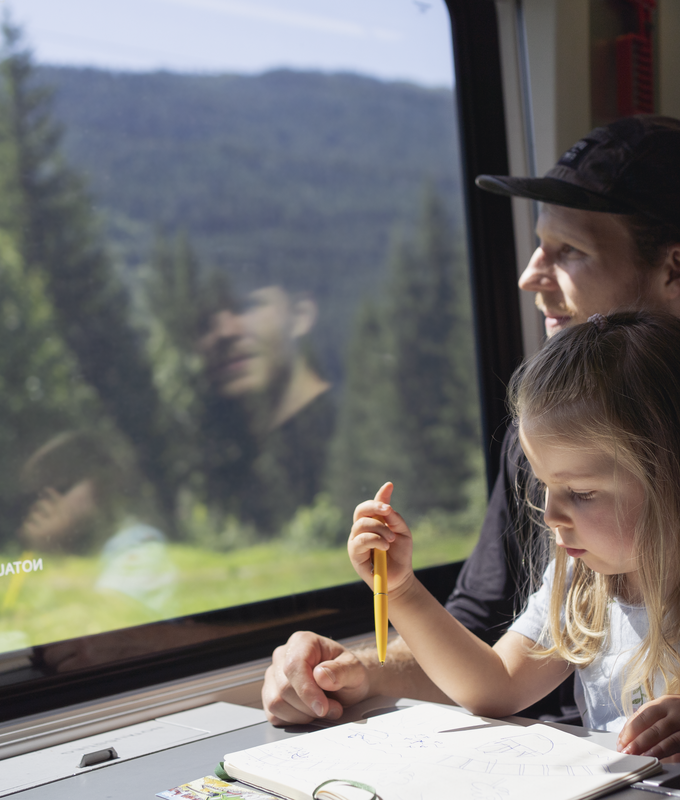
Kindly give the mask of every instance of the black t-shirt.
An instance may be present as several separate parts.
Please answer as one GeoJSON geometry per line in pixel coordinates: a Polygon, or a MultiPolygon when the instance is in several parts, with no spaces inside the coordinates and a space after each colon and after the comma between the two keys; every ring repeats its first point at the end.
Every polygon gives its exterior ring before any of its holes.
{"type": "Polygon", "coordinates": [[[336,414],[335,404],[329,390],[316,397],[296,414],[271,432],[259,437],[252,432],[247,411],[239,400],[212,398],[207,402],[203,425],[204,466],[209,500],[218,506],[235,514],[240,520],[255,525],[262,537],[273,537],[279,535],[283,526],[292,518],[299,507],[311,505],[319,492],[323,489],[328,450],[334,429],[336,414]]]}
{"type": "Polygon", "coordinates": [[[326,391],[315,398],[296,414],[266,436],[261,443],[260,450],[252,464],[252,479],[244,496],[243,511],[257,522],[261,530],[267,530],[274,536],[285,522],[292,518],[299,507],[311,505],[317,495],[323,489],[329,447],[335,424],[335,406],[330,391],[326,391]]]}
{"type": "MultiPolygon", "coordinates": [[[[547,542],[539,518],[532,518],[526,498],[536,504],[537,498],[532,495],[531,471],[520,445],[516,428],[512,424],[504,436],[500,470],[496,480],[476,547],[464,565],[455,587],[446,604],[447,610],[469,629],[486,642],[492,644],[499,639],[523,607],[530,592],[538,588],[547,557],[547,542]],[[533,563],[534,575],[529,573],[533,563]]],[[[573,696],[573,678],[569,678],[561,687],[521,714],[538,718],[556,718],[578,723],[573,696]]]]}

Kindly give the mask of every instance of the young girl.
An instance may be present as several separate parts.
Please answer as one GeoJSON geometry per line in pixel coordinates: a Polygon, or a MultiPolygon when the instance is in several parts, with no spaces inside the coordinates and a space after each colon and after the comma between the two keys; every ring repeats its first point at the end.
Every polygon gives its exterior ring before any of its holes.
{"type": "Polygon", "coordinates": [[[372,587],[371,550],[388,550],[389,617],[428,676],[453,700],[477,714],[500,717],[516,713],[542,698],[576,669],[576,699],[586,727],[619,731],[619,750],[668,758],[680,753],[680,402],[680,319],[633,311],[606,317],[598,315],[553,337],[537,355],[517,370],[510,387],[510,403],[522,446],[545,496],[544,518],[553,553],[541,587],[505,635],[491,648],[463,627],[428,592],[413,574],[411,533],[402,518],[389,505],[393,485],[383,485],[374,499],[357,506],[348,546],[351,560],[359,575],[372,587]]]}

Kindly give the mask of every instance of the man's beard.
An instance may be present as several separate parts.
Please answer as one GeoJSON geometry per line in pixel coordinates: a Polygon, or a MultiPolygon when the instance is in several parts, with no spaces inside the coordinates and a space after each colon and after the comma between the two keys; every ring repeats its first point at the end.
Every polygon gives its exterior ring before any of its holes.
{"type": "Polygon", "coordinates": [[[575,318],[578,317],[578,313],[576,309],[570,306],[564,301],[557,303],[546,302],[545,296],[540,292],[536,294],[535,300],[535,304],[539,311],[545,315],[556,316],[562,316],[575,318]]]}

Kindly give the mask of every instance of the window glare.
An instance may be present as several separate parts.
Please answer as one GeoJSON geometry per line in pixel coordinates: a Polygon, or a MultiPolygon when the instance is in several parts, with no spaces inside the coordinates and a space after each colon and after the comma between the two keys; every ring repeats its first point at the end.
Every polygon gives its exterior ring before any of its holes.
{"type": "Polygon", "coordinates": [[[115,4],[85,0],[17,0],[9,5],[0,61],[0,438],[0,653],[355,581],[345,548],[353,509],[389,479],[395,483],[393,503],[413,527],[417,568],[461,560],[472,550],[486,502],[448,13],[442,0],[327,0],[122,0],[115,4]]]}
{"type": "Polygon", "coordinates": [[[49,0],[15,0],[9,4],[16,21],[26,27],[29,41],[43,63],[105,67],[110,69],[143,71],[163,69],[181,72],[230,72],[251,74],[284,67],[298,70],[349,71],[387,80],[406,80],[429,86],[451,86],[453,78],[448,11],[442,0],[374,0],[346,0],[342,3],[331,0],[257,0],[121,0],[113,5],[87,0],[64,0],[57,5],[49,0]]]}

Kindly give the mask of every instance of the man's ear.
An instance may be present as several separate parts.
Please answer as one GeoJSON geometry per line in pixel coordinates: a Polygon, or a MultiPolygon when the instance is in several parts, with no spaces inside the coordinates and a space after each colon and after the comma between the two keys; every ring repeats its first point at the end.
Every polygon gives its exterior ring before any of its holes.
{"type": "Polygon", "coordinates": [[[680,314],[680,242],[669,246],[663,266],[664,280],[664,292],[668,302],[674,304],[676,313],[680,314]]]}
{"type": "Polygon", "coordinates": [[[292,334],[293,338],[301,338],[310,332],[315,325],[318,314],[318,310],[317,303],[310,297],[304,297],[295,301],[293,312],[293,323],[292,334]]]}

